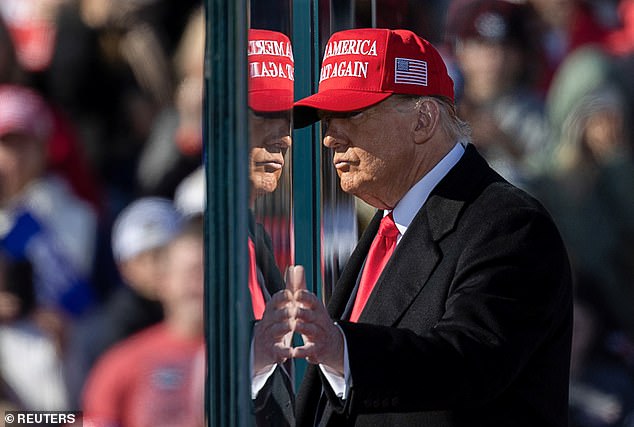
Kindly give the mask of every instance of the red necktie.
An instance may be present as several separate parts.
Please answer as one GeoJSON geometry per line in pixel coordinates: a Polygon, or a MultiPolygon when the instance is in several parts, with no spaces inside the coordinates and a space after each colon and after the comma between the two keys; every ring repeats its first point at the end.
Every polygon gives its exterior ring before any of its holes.
{"type": "Polygon", "coordinates": [[[390,257],[396,245],[399,232],[394,222],[392,212],[381,220],[379,230],[370,247],[360,281],[359,288],[356,297],[352,312],[349,320],[356,323],[382,271],[390,257]]]}
{"type": "Polygon", "coordinates": [[[264,297],[258,279],[256,260],[255,244],[250,237],[248,240],[249,258],[249,275],[248,284],[251,297],[252,305],[255,319],[258,320],[262,318],[265,307],[264,297]]]}

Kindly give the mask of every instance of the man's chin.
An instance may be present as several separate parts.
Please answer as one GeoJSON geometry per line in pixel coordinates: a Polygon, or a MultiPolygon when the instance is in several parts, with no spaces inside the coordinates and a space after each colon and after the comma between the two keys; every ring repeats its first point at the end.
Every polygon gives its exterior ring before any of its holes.
{"type": "Polygon", "coordinates": [[[340,180],[340,189],[346,193],[359,197],[359,190],[352,180],[346,178],[345,174],[339,174],[340,180]]]}
{"type": "Polygon", "coordinates": [[[259,178],[261,179],[256,179],[253,186],[252,191],[258,196],[265,194],[274,192],[277,187],[277,179],[273,176],[265,176],[259,178]]]}

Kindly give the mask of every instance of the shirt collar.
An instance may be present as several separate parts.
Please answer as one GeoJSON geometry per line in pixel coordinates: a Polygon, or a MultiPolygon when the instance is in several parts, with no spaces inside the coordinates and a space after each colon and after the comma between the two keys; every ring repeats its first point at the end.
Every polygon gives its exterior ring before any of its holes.
{"type": "MultiPolygon", "coordinates": [[[[392,212],[395,223],[399,231],[399,237],[404,234],[415,216],[424,204],[432,191],[436,186],[458,162],[461,158],[465,151],[465,143],[458,142],[448,154],[444,157],[424,176],[414,185],[396,205],[392,212]]],[[[390,211],[384,211],[384,215],[390,214],[390,211]]]]}

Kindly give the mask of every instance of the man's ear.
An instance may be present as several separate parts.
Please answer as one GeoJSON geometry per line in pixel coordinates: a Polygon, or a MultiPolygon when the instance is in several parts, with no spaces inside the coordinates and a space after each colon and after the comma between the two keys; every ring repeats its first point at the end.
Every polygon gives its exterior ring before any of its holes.
{"type": "Polygon", "coordinates": [[[421,102],[418,112],[416,125],[414,131],[414,139],[417,144],[423,144],[431,138],[437,130],[439,123],[440,110],[438,104],[432,100],[426,99],[421,102]]]}

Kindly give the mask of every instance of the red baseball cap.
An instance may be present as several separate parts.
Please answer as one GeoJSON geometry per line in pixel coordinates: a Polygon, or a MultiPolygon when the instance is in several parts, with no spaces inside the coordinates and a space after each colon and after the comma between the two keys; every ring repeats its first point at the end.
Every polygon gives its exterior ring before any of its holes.
{"type": "Polygon", "coordinates": [[[52,117],[49,109],[42,97],[34,91],[26,87],[22,86],[5,84],[0,86],[0,136],[12,133],[18,133],[37,137],[43,141],[47,140],[52,129],[52,117]]]}
{"type": "Polygon", "coordinates": [[[285,34],[269,30],[249,29],[248,35],[249,97],[249,107],[255,111],[264,112],[275,112],[291,110],[293,106],[294,61],[291,42],[285,34]]]}
{"type": "Polygon", "coordinates": [[[327,43],[321,68],[319,88],[317,93],[294,103],[294,126],[298,128],[306,126],[318,120],[317,110],[340,112],[349,112],[363,109],[378,103],[393,94],[429,95],[444,96],[454,101],[454,87],[444,62],[437,50],[427,41],[408,30],[372,29],[354,29],[334,33],[327,43]]]}

